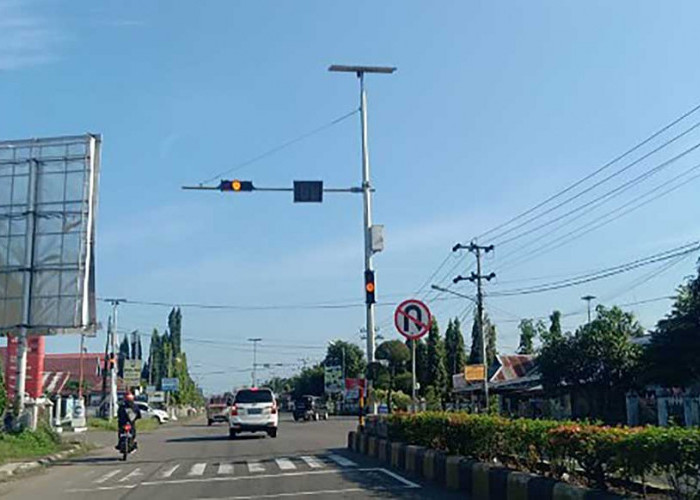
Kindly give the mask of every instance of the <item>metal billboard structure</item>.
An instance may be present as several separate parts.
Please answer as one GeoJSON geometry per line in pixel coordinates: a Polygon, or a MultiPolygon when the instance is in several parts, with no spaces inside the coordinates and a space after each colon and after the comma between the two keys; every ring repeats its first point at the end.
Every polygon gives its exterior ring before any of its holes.
{"type": "Polygon", "coordinates": [[[84,135],[9,141],[0,141],[0,334],[15,336],[19,338],[17,387],[19,410],[23,409],[23,401],[27,335],[49,335],[69,333],[92,334],[97,328],[95,296],[94,255],[94,232],[101,144],[101,135],[84,135]]]}

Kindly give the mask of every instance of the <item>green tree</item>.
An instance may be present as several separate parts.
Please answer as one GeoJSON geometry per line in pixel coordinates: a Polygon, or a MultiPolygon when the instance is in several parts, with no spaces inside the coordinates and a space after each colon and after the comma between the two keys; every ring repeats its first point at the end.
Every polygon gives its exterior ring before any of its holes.
{"type": "Polygon", "coordinates": [[[697,276],[689,279],[678,288],[676,297],[671,310],[664,319],[659,321],[656,328],[652,333],[651,342],[646,352],[645,359],[649,380],[663,385],[667,387],[680,387],[684,388],[700,384],[700,328],[700,268],[697,276]]]}
{"type": "Polygon", "coordinates": [[[365,372],[366,364],[364,354],[361,348],[352,343],[341,340],[335,340],[328,345],[326,356],[323,363],[326,366],[342,366],[344,358],[345,372],[345,376],[349,378],[356,378],[365,372]]]}
{"type": "Polygon", "coordinates": [[[534,354],[535,352],[534,343],[535,339],[540,338],[548,330],[542,320],[536,322],[532,319],[524,319],[519,323],[520,339],[518,351],[519,354],[534,354]]]}
{"type": "Polygon", "coordinates": [[[310,367],[304,368],[297,376],[293,377],[290,381],[293,388],[292,392],[295,398],[298,398],[304,395],[322,396],[324,392],[324,368],[321,364],[310,367]]]}
{"type": "Polygon", "coordinates": [[[643,334],[643,330],[632,314],[615,307],[608,309],[600,304],[596,309],[596,317],[591,323],[579,327],[573,335],[548,336],[540,351],[539,366],[545,387],[551,390],[566,385],[575,391],[586,394],[593,407],[598,406],[597,414],[586,415],[592,417],[601,417],[608,420],[614,419],[620,410],[618,403],[624,400],[624,392],[634,385],[638,376],[642,349],[631,340],[643,334]]]}
{"type": "Polygon", "coordinates": [[[398,340],[391,340],[380,343],[376,351],[376,358],[379,360],[386,360],[389,365],[389,372],[390,376],[388,398],[388,405],[390,412],[392,407],[392,392],[394,389],[394,382],[397,372],[401,372],[405,371],[405,365],[410,359],[410,352],[404,343],[398,340]]]}
{"type": "Polygon", "coordinates": [[[124,360],[130,359],[130,344],[126,335],[121,342],[119,346],[119,350],[117,362],[118,377],[123,377],[124,360]]]}
{"type": "MultiPolygon", "coordinates": [[[[420,392],[423,392],[424,388],[428,386],[428,377],[429,373],[428,366],[428,350],[427,345],[423,339],[419,339],[416,343],[416,380],[421,388],[420,392]]],[[[411,347],[408,341],[406,346],[410,348],[411,347]]]]}
{"type": "Polygon", "coordinates": [[[437,320],[433,317],[428,335],[427,346],[427,371],[426,384],[435,388],[435,391],[444,398],[449,388],[447,381],[447,372],[445,366],[445,347],[442,339],[440,335],[437,320]]]}
{"type": "Polygon", "coordinates": [[[561,312],[555,309],[549,317],[550,321],[550,326],[548,331],[544,331],[540,332],[540,340],[544,343],[552,342],[557,339],[561,339],[563,336],[561,325],[561,312]]]}
{"type": "Polygon", "coordinates": [[[2,416],[8,407],[8,402],[6,389],[4,381],[4,366],[2,363],[5,361],[0,362],[0,414],[2,416]]]}
{"type": "Polygon", "coordinates": [[[172,345],[173,354],[177,356],[182,350],[181,338],[182,316],[180,308],[173,308],[169,314],[168,319],[168,329],[170,333],[170,338],[172,345]]]}
{"type": "Polygon", "coordinates": [[[445,337],[446,363],[449,375],[462,373],[466,364],[466,358],[464,340],[461,330],[461,325],[458,317],[449,322],[446,332],[445,337]]]}
{"type": "MultiPolygon", "coordinates": [[[[487,360],[486,365],[487,367],[492,365],[496,358],[497,352],[496,346],[497,338],[497,334],[496,327],[491,322],[488,314],[484,312],[484,336],[486,340],[486,356],[487,360]]],[[[482,354],[482,342],[478,327],[478,318],[475,316],[472,328],[472,341],[469,360],[469,364],[481,364],[483,359],[482,354]]]]}

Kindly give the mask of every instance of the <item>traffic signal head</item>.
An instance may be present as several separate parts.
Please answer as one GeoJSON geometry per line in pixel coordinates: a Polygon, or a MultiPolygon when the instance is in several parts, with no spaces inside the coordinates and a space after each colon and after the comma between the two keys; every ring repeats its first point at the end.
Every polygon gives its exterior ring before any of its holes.
{"type": "Polygon", "coordinates": [[[254,187],[252,181],[243,181],[235,179],[233,180],[223,180],[220,182],[219,189],[222,191],[230,191],[239,192],[244,191],[249,192],[254,190],[254,187]]]}
{"type": "Polygon", "coordinates": [[[376,290],[375,277],[374,271],[366,270],[365,273],[365,286],[366,304],[372,304],[376,302],[375,295],[376,290]]]}

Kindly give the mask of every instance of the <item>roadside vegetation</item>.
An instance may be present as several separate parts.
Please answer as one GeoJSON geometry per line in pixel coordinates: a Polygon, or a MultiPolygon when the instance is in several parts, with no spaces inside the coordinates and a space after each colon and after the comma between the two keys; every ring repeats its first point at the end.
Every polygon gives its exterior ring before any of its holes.
{"type": "Polygon", "coordinates": [[[651,477],[663,478],[673,490],[676,498],[700,498],[700,428],[612,427],[579,422],[525,419],[510,419],[498,416],[440,412],[427,412],[415,415],[397,414],[386,417],[387,433],[390,440],[437,449],[453,455],[459,455],[491,463],[496,461],[506,467],[544,475],[557,479],[566,479],[599,489],[622,489],[629,493],[633,492],[635,483],[641,485],[651,477]]]}
{"type": "MultiPolygon", "coordinates": [[[[117,432],[117,418],[110,420],[99,418],[88,418],[88,429],[101,430],[117,432]]],[[[161,424],[155,419],[149,418],[151,419],[140,419],[136,421],[136,430],[142,432],[147,431],[151,431],[159,427],[161,424]]]]}
{"type": "Polygon", "coordinates": [[[46,425],[39,425],[36,431],[31,431],[27,429],[17,433],[0,433],[0,463],[4,463],[8,461],[26,459],[39,457],[60,451],[63,447],[59,435],[46,425]]]}

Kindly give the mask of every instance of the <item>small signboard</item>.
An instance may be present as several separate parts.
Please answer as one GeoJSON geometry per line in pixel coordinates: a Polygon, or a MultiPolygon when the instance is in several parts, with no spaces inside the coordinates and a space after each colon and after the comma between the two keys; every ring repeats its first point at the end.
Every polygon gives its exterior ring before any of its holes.
{"type": "Polygon", "coordinates": [[[163,378],[161,382],[161,387],[162,391],[167,392],[174,392],[179,390],[179,378],[163,378]]]}
{"type": "Polygon", "coordinates": [[[414,299],[410,299],[400,303],[394,314],[395,326],[399,333],[408,339],[416,340],[421,338],[429,331],[432,318],[429,308],[423,302],[414,299]]]}
{"type": "Polygon", "coordinates": [[[165,392],[163,391],[155,391],[148,393],[148,402],[151,403],[163,403],[165,400],[165,392]]]}
{"type": "Polygon", "coordinates": [[[344,384],[342,373],[342,366],[326,366],[324,369],[324,390],[326,394],[337,394],[342,392],[344,384]]]}
{"type": "Polygon", "coordinates": [[[465,366],[464,371],[464,377],[466,381],[483,381],[485,377],[485,372],[483,364],[474,364],[465,366]]]}
{"type": "Polygon", "coordinates": [[[129,387],[135,387],[140,385],[141,377],[142,360],[136,359],[134,360],[124,360],[123,373],[123,377],[125,384],[129,387]]]}

